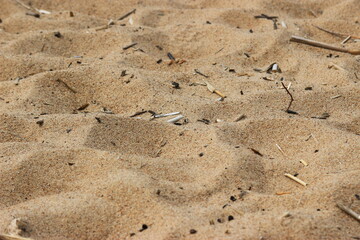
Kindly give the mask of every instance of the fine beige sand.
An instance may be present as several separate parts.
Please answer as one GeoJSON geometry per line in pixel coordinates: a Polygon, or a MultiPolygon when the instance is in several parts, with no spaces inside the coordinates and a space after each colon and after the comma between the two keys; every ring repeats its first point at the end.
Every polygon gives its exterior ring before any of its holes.
{"type": "Polygon", "coordinates": [[[288,41],[295,35],[350,49],[360,49],[360,42],[353,39],[342,45],[343,38],[318,30],[314,25],[340,33],[360,36],[360,0],[286,0],[130,0],[126,1],[98,0],[24,0],[22,5],[15,0],[0,0],[0,233],[34,239],[64,240],[81,239],[337,239],[360,239],[360,223],[336,206],[340,203],[360,213],[360,87],[360,56],[313,47],[288,41]],[[180,112],[184,117],[177,125],[167,122],[171,117],[151,119],[153,114],[180,112]],[[227,97],[222,101],[203,84],[204,79],[227,97]],[[286,113],[290,98],[281,83],[287,86],[294,99],[290,109],[298,114],[286,113]],[[295,175],[309,185],[304,186],[286,177],[285,173],[295,175]],[[275,30],[273,20],[253,17],[262,14],[277,17],[275,30]],[[27,14],[37,12],[33,8],[49,11],[38,18],[27,14]],[[274,61],[282,72],[265,72],[274,61]],[[117,19],[133,9],[137,11],[121,20],[117,19]],[[176,61],[169,61],[168,53],[172,54],[176,61]],[[130,117],[141,110],[146,113],[130,117]],[[196,74],[194,68],[208,77],[196,74]],[[178,83],[180,88],[175,88],[172,82],[178,83]],[[106,26],[111,18],[114,24],[106,26]],[[132,43],[136,45],[123,50],[132,43]]]}

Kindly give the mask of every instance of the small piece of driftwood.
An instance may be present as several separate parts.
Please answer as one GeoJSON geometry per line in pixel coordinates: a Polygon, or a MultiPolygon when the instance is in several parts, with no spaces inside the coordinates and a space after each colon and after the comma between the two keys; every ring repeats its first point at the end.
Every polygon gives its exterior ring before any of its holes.
{"type": "Polygon", "coordinates": [[[312,46],[318,47],[320,48],[332,50],[347,53],[349,53],[353,55],[360,55],[360,50],[352,50],[338,47],[334,46],[321,42],[297,36],[292,36],[290,39],[290,41],[296,42],[309,45],[312,46]]]}
{"type": "Polygon", "coordinates": [[[356,219],[356,220],[360,221],[360,214],[359,214],[348,207],[344,206],[343,204],[337,203],[337,205],[338,207],[349,215],[356,219]]]}
{"type": "Polygon", "coordinates": [[[307,185],[308,184],[298,178],[290,174],[286,173],[284,175],[289,178],[304,186],[305,186],[307,185]]]}

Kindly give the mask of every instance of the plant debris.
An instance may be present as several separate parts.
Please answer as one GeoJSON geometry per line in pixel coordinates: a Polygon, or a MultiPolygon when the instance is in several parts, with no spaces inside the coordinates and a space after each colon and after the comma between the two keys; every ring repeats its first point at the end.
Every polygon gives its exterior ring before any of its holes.
{"type": "Polygon", "coordinates": [[[136,45],[137,45],[136,41],[135,43],[130,44],[124,47],[123,46],[123,50],[126,50],[130,48],[135,46],[136,45]]]}
{"type": "Polygon", "coordinates": [[[132,13],[133,15],[136,11],[136,9],[133,9],[133,10],[129,12],[118,18],[119,21],[124,19],[131,15],[132,13]]]}
{"type": "Polygon", "coordinates": [[[198,70],[196,69],[194,69],[195,73],[200,75],[206,78],[209,78],[209,76],[202,73],[198,70]]]}
{"type": "Polygon", "coordinates": [[[296,112],[289,110],[291,106],[293,101],[294,101],[292,94],[289,92],[288,87],[287,89],[283,82],[281,82],[281,83],[283,87],[289,95],[290,97],[290,101],[288,106],[286,110],[287,113],[291,113],[293,114],[295,113],[296,115],[296,112]],[[289,112],[290,111],[292,112],[289,112]]]}
{"type": "Polygon", "coordinates": [[[312,25],[315,27],[320,30],[333,35],[344,38],[345,37],[356,39],[360,39],[360,36],[354,36],[349,34],[345,34],[333,32],[320,27],[315,25],[312,25]]]}
{"type": "Polygon", "coordinates": [[[348,207],[345,206],[345,205],[338,203],[337,204],[338,207],[349,215],[356,219],[356,220],[360,221],[360,214],[359,214],[348,207]]]}
{"type": "Polygon", "coordinates": [[[273,26],[275,30],[278,29],[277,25],[277,21],[278,17],[276,16],[269,16],[265,14],[260,14],[262,15],[253,16],[257,19],[264,19],[271,20],[273,22],[273,26]]]}
{"type": "Polygon", "coordinates": [[[140,111],[138,112],[137,112],[134,114],[129,117],[135,117],[143,114],[149,112],[147,111],[140,111]]]}
{"type": "Polygon", "coordinates": [[[203,118],[204,119],[199,119],[196,121],[204,123],[208,125],[210,124],[210,120],[203,118]]]}
{"type": "Polygon", "coordinates": [[[321,42],[297,36],[291,36],[290,41],[305,44],[312,46],[321,48],[326,49],[342,52],[347,53],[349,53],[353,55],[360,55],[360,50],[352,50],[334,46],[321,42]]]}
{"type": "Polygon", "coordinates": [[[63,84],[67,89],[74,93],[77,93],[74,89],[70,87],[67,83],[60,79],[57,79],[56,81],[63,84]]]}
{"type": "Polygon", "coordinates": [[[176,60],[174,56],[169,52],[168,51],[167,55],[169,59],[175,61],[176,60]]]}
{"type": "Polygon", "coordinates": [[[84,104],[77,109],[79,111],[85,110],[89,105],[89,103],[86,103],[84,104]]]}
{"type": "Polygon", "coordinates": [[[320,119],[323,119],[324,120],[330,117],[330,114],[325,112],[326,113],[324,113],[320,116],[316,116],[310,118],[320,119]]]}
{"type": "Polygon", "coordinates": [[[292,175],[288,173],[285,173],[284,175],[289,178],[300,184],[304,186],[307,186],[307,183],[306,183],[295,176],[292,175]]]}
{"type": "Polygon", "coordinates": [[[250,148],[250,150],[251,150],[256,154],[262,157],[264,155],[261,153],[257,150],[253,148],[250,148]]]}
{"type": "Polygon", "coordinates": [[[243,114],[241,115],[234,120],[234,122],[238,122],[245,119],[246,117],[247,116],[243,114]]]}
{"type": "Polygon", "coordinates": [[[206,85],[209,91],[213,93],[215,93],[221,97],[222,98],[226,98],[226,96],[219,91],[208,82],[206,81],[203,82],[207,84],[206,85]]]}

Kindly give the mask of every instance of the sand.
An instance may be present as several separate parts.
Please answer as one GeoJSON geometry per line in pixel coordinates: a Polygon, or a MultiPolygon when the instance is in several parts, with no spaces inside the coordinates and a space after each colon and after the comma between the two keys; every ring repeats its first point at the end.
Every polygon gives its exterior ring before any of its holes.
{"type": "Polygon", "coordinates": [[[359,223],[335,205],[341,203],[360,213],[360,86],[360,57],[290,42],[291,34],[351,49],[360,49],[360,43],[352,40],[341,46],[342,38],[321,31],[313,25],[344,34],[360,35],[360,2],[356,0],[287,1],[187,0],[102,1],[94,0],[25,0],[24,4],[51,12],[38,18],[25,13],[34,12],[12,0],[0,0],[0,233],[35,239],[343,239],[360,239],[359,223]],[[153,114],[180,112],[184,117],[177,125],[167,122],[171,117],[151,119],[153,114]],[[227,97],[223,101],[203,85],[204,79],[227,97]],[[290,98],[281,83],[288,87],[294,99],[290,109],[298,114],[286,113],[290,98]],[[285,172],[294,175],[308,184],[303,186],[286,177],[285,172]],[[275,30],[273,20],[253,17],[262,14],[278,16],[275,30]],[[282,72],[261,72],[275,62],[282,72]],[[134,13],[121,20],[116,20],[134,8],[134,13]],[[175,57],[173,62],[166,56],[169,52],[175,57]],[[147,112],[134,117],[130,116],[141,111],[147,112]],[[193,73],[195,69],[209,77],[193,73]],[[106,26],[111,18],[115,25],[106,26]],[[138,45],[122,49],[132,43],[138,45]],[[179,88],[174,87],[173,82],[179,83],[179,88]]]}

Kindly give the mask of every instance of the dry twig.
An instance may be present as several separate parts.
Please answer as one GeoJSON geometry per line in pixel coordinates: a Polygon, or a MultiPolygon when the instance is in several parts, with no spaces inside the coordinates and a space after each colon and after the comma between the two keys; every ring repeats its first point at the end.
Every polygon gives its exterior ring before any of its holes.
{"type": "Polygon", "coordinates": [[[360,221],[360,214],[359,214],[351,209],[343,205],[344,204],[337,203],[337,206],[342,210],[357,220],[360,221]]]}
{"type": "Polygon", "coordinates": [[[282,81],[281,83],[283,87],[289,95],[290,97],[291,98],[287,109],[286,112],[289,112],[290,106],[291,108],[292,103],[294,100],[292,95],[288,89],[284,84],[282,81]]]}
{"type": "Polygon", "coordinates": [[[342,52],[347,53],[349,53],[353,55],[360,55],[360,50],[354,50],[346,49],[334,46],[321,42],[297,36],[292,36],[290,39],[290,41],[296,42],[313,46],[326,49],[342,52]]]}
{"type": "Polygon", "coordinates": [[[118,18],[119,21],[124,19],[132,14],[134,14],[136,11],[136,9],[133,9],[133,10],[129,12],[118,18]]]}
{"type": "Polygon", "coordinates": [[[315,25],[312,25],[315,27],[319,29],[320,30],[333,35],[344,38],[345,37],[349,37],[353,39],[360,39],[360,36],[356,36],[352,35],[339,33],[330,31],[315,25]]]}
{"type": "Polygon", "coordinates": [[[57,79],[56,81],[63,84],[64,86],[72,92],[75,93],[77,93],[74,89],[70,87],[67,83],[60,79],[57,79]]]}
{"type": "Polygon", "coordinates": [[[304,186],[305,186],[307,185],[308,184],[298,178],[290,174],[286,173],[284,175],[289,178],[304,186]]]}

